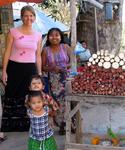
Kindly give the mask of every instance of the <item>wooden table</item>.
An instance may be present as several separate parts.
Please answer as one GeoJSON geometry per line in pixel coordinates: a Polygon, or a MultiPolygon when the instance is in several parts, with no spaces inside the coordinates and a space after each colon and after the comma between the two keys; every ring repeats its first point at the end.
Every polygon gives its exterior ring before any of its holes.
{"type": "Polygon", "coordinates": [[[65,146],[65,150],[71,149],[78,150],[125,150],[125,147],[118,147],[110,146],[106,147],[99,145],[97,145],[83,144],[83,140],[84,134],[83,136],[83,131],[82,127],[84,127],[84,124],[83,119],[81,115],[81,110],[80,108],[86,104],[90,102],[93,102],[95,104],[114,104],[121,104],[125,105],[125,97],[123,96],[114,96],[96,95],[91,95],[79,94],[75,94],[71,93],[71,89],[69,93],[68,91],[66,94],[66,137],[65,146]],[[76,116],[76,132],[75,136],[76,142],[74,143],[71,142],[71,135],[72,137],[71,130],[71,119],[75,114],[76,116]],[[71,111],[71,102],[73,102],[75,106],[74,107],[71,111]]]}

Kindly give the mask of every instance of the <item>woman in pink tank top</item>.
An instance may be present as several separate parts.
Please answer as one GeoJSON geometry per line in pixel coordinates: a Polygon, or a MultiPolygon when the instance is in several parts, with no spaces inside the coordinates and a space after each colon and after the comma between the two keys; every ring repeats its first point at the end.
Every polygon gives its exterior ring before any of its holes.
{"type": "Polygon", "coordinates": [[[5,96],[3,112],[2,123],[2,130],[5,131],[21,131],[28,130],[29,128],[29,121],[26,116],[26,110],[24,106],[25,95],[26,96],[28,92],[29,81],[31,76],[37,73],[41,75],[41,44],[42,38],[41,34],[36,31],[33,30],[32,25],[35,20],[36,16],[33,7],[29,6],[24,6],[21,10],[21,18],[23,23],[21,27],[16,28],[12,28],[8,34],[7,39],[7,45],[6,50],[4,55],[3,64],[2,79],[5,85],[6,85],[5,90],[5,96]]]}

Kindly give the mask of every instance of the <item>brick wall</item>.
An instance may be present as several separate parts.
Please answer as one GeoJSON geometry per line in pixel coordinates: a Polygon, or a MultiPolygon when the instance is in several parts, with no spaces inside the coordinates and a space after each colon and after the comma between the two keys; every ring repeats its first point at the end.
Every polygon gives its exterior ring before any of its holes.
{"type": "Polygon", "coordinates": [[[2,59],[4,51],[5,51],[6,43],[6,36],[9,30],[13,25],[13,18],[12,9],[12,5],[6,5],[8,6],[0,7],[0,15],[1,13],[0,18],[1,22],[0,20],[1,25],[0,26],[1,26],[0,41],[0,67],[1,65],[2,59]]]}

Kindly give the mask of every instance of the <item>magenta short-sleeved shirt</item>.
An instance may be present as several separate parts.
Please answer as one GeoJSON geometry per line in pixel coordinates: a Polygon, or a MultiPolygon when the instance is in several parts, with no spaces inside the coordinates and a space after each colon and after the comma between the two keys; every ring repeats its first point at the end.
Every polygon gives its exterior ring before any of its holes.
{"type": "Polygon", "coordinates": [[[22,33],[16,28],[12,28],[11,30],[10,28],[10,32],[14,39],[13,41],[11,54],[10,56],[10,60],[23,63],[35,63],[36,61],[36,53],[38,41],[40,40],[42,35],[39,32],[35,31],[34,32],[32,35],[26,35],[22,33]]]}

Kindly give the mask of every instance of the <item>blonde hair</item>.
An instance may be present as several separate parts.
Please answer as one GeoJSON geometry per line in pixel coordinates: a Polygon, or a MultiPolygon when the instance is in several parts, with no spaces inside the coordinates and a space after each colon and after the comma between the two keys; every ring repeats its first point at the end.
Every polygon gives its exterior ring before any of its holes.
{"type": "Polygon", "coordinates": [[[21,12],[21,19],[24,15],[25,11],[29,11],[36,17],[35,11],[33,7],[29,5],[22,7],[21,12]]]}

